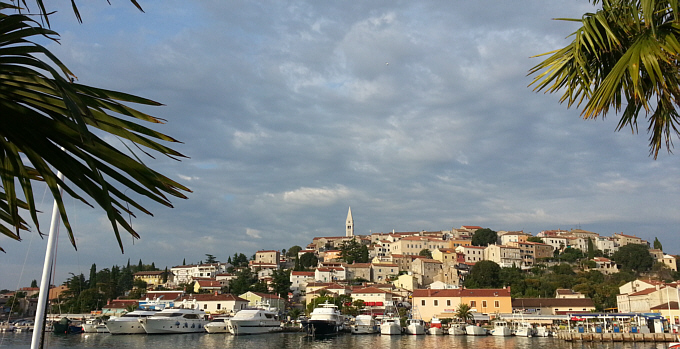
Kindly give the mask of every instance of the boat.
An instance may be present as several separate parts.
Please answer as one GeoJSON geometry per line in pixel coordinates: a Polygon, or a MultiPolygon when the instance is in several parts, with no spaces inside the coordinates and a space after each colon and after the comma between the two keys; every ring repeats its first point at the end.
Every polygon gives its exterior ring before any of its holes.
{"type": "Polygon", "coordinates": [[[449,327],[447,331],[449,335],[466,335],[466,324],[464,323],[452,323],[449,327]]]}
{"type": "Polygon", "coordinates": [[[508,325],[506,321],[496,320],[498,321],[494,321],[493,325],[494,325],[493,329],[491,331],[491,335],[496,336],[510,336],[512,335],[512,331],[510,327],[508,325]]]}
{"type": "Polygon", "coordinates": [[[162,310],[151,316],[138,319],[147,334],[165,334],[205,332],[205,325],[209,322],[206,318],[206,313],[198,307],[198,303],[194,300],[189,301],[184,300],[179,307],[170,307],[162,310]]]}
{"type": "Polygon", "coordinates": [[[443,335],[444,333],[442,326],[441,320],[439,319],[435,316],[433,316],[430,322],[430,325],[427,331],[428,334],[433,335],[443,335]]]}
{"type": "Polygon", "coordinates": [[[515,321],[517,322],[513,322],[513,333],[515,336],[526,337],[532,337],[536,334],[531,324],[525,321],[515,321]]]}
{"type": "Polygon", "coordinates": [[[404,333],[410,335],[421,335],[425,334],[425,324],[423,320],[422,319],[410,318],[411,319],[407,319],[407,323],[405,328],[404,333]]]}
{"type": "Polygon", "coordinates": [[[547,327],[543,326],[539,326],[535,328],[535,336],[540,337],[547,337],[552,335],[552,333],[547,327]]]}
{"type": "Polygon", "coordinates": [[[81,327],[80,323],[64,317],[59,320],[53,322],[53,334],[78,334],[83,332],[82,325],[81,327]]]}
{"type": "Polygon", "coordinates": [[[364,314],[365,315],[360,315],[356,316],[354,325],[351,326],[351,334],[373,334],[378,333],[380,329],[375,320],[373,316],[364,314]]]}
{"type": "Polygon", "coordinates": [[[104,323],[109,332],[114,335],[123,334],[145,334],[144,326],[137,320],[158,314],[159,310],[143,309],[138,309],[118,317],[113,317],[108,319],[104,323]]]}
{"type": "Polygon", "coordinates": [[[380,333],[383,335],[400,335],[402,332],[402,328],[400,322],[400,318],[393,315],[389,315],[385,317],[384,316],[380,324],[380,333]]]}
{"type": "Polygon", "coordinates": [[[480,326],[474,324],[470,324],[465,327],[466,335],[477,336],[486,336],[488,333],[486,329],[480,326]]]}
{"type": "Polygon", "coordinates": [[[266,305],[259,305],[255,308],[249,308],[241,310],[234,315],[228,322],[227,325],[231,334],[235,335],[250,335],[282,331],[281,322],[279,319],[277,310],[266,305]]]}
{"type": "Polygon", "coordinates": [[[229,326],[229,322],[232,316],[219,316],[212,319],[209,323],[205,325],[206,332],[211,333],[230,333],[229,326]]]}
{"type": "Polygon", "coordinates": [[[87,319],[85,323],[83,325],[82,324],[83,332],[88,333],[108,333],[109,331],[106,326],[104,322],[101,318],[90,318],[92,319],[87,319]]]}
{"type": "Polygon", "coordinates": [[[308,335],[315,336],[322,336],[335,335],[342,331],[344,319],[337,306],[326,301],[325,303],[321,304],[315,308],[310,315],[310,317],[303,325],[308,335]]]}

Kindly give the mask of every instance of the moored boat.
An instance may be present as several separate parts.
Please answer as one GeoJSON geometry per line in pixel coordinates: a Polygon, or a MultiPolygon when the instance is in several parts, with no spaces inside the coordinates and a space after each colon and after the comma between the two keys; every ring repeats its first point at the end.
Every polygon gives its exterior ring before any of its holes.
{"type": "Polygon", "coordinates": [[[147,334],[164,334],[187,333],[205,332],[205,325],[209,322],[206,318],[206,313],[198,307],[198,303],[195,300],[189,301],[184,300],[179,307],[167,308],[149,317],[138,319],[147,334]]]}
{"type": "Polygon", "coordinates": [[[303,325],[308,335],[315,336],[325,336],[338,334],[343,327],[344,318],[335,304],[325,302],[325,303],[318,305],[312,312],[309,319],[303,323],[303,325]]]}
{"type": "Polygon", "coordinates": [[[109,332],[114,335],[123,334],[144,334],[146,333],[143,326],[138,320],[144,318],[154,315],[160,311],[156,310],[143,310],[135,310],[118,317],[113,317],[108,319],[104,323],[109,332]]]}
{"type": "Polygon", "coordinates": [[[425,325],[423,320],[421,319],[420,319],[411,318],[407,320],[407,325],[404,331],[405,334],[412,335],[421,335],[425,334],[425,325]]]}
{"type": "Polygon", "coordinates": [[[449,327],[447,331],[449,335],[466,335],[466,329],[465,331],[466,324],[462,323],[452,323],[449,327]]]}
{"type": "Polygon", "coordinates": [[[427,331],[428,334],[433,335],[443,335],[444,333],[443,329],[442,328],[442,324],[440,320],[435,316],[433,316],[430,322],[430,325],[427,331]]]}
{"type": "Polygon", "coordinates": [[[466,335],[477,336],[486,336],[488,333],[486,329],[480,326],[474,324],[470,324],[465,327],[466,333],[466,335]]]}
{"type": "Polygon", "coordinates": [[[512,331],[510,327],[508,325],[506,321],[498,320],[493,322],[493,326],[494,325],[493,329],[491,331],[491,335],[496,336],[510,336],[512,335],[512,331]]]}
{"type": "Polygon", "coordinates": [[[275,309],[265,305],[262,305],[256,308],[243,309],[238,312],[230,319],[228,321],[227,325],[231,333],[235,335],[249,335],[282,331],[281,322],[275,309]]]}
{"type": "Polygon", "coordinates": [[[530,323],[529,323],[525,321],[516,321],[518,322],[513,322],[513,328],[514,332],[512,333],[516,336],[525,337],[533,337],[535,334],[534,330],[530,323]]]}
{"type": "Polygon", "coordinates": [[[229,322],[232,316],[219,316],[212,319],[209,323],[205,325],[206,332],[211,333],[230,333],[229,326],[229,322]]]}
{"type": "Polygon", "coordinates": [[[351,327],[351,334],[374,334],[379,332],[379,327],[375,319],[370,315],[362,314],[364,315],[358,315],[355,319],[355,323],[351,327]]]}
{"type": "Polygon", "coordinates": [[[383,335],[400,335],[402,332],[402,328],[400,324],[400,318],[396,316],[388,316],[383,318],[380,324],[380,333],[383,335]]]}
{"type": "Polygon", "coordinates": [[[108,333],[109,331],[106,326],[103,320],[99,318],[95,318],[91,319],[87,319],[85,323],[82,325],[83,331],[83,332],[88,333],[108,333]]]}

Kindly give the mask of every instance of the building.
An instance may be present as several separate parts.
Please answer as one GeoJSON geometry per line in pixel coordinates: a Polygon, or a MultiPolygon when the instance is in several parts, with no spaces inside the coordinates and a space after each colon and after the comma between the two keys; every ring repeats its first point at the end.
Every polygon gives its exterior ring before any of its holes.
{"type": "Polygon", "coordinates": [[[453,318],[456,310],[461,303],[468,304],[472,311],[485,314],[504,313],[512,313],[512,303],[510,293],[510,287],[499,289],[418,289],[414,290],[412,296],[414,309],[417,309],[422,319],[429,322],[434,315],[440,318],[453,318]]]}
{"type": "Polygon", "coordinates": [[[211,263],[209,264],[191,265],[187,265],[172,267],[170,270],[174,277],[174,283],[178,285],[181,284],[190,284],[194,278],[215,278],[216,274],[226,273],[228,268],[232,265],[228,263],[211,263]]]}
{"type": "Polygon", "coordinates": [[[348,210],[347,218],[346,223],[346,237],[353,237],[354,235],[354,222],[351,211],[351,206],[348,210]]]}
{"type": "Polygon", "coordinates": [[[220,282],[214,279],[194,279],[194,293],[217,292],[221,290],[222,286],[220,282]]]}
{"type": "Polygon", "coordinates": [[[577,292],[574,291],[570,289],[557,289],[556,292],[555,298],[562,298],[575,299],[586,298],[584,294],[577,292]]]}
{"type": "Polygon", "coordinates": [[[435,249],[446,248],[448,247],[448,242],[440,238],[417,236],[407,236],[395,241],[391,243],[389,248],[391,253],[403,255],[419,255],[421,251],[426,249],[433,252],[435,249]]]}
{"type": "Polygon", "coordinates": [[[352,264],[345,264],[343,265],[345,269],[346,273],[346,279],[351,281],[352,280],[357,280],[370,281],[372,280],[371,271],[371,263],[354,263],[352,264]]]}
{"type": "Polygon", "coordinates": [[[379,264],[371,264],[371,282],[385,282],[393,277],[396,277],[399,273],[399,267],[397,264],[389,263],[383,263],[379,264]]]}
{"type": "Polygon", "coordinates": [[[638,237],[624,234],[622,233],[618,233],[620,234],[615,234],[611,237],[615,240],[617,246],[624,246],[628,244],[641,244],[648,245],[646,241],[638,237]]]}
{"type": "Polygon", "coordinates": [[[518,298],[513,300],[512,301],[512,308],[513,312],[518,312],[526,314],[539,315],[564,315],[572,313],[594,312],[596,309],[591,298],[518,298]]]}
{"type": "Polygon", "coordinates": [[[495,262],[497,264],[502,268],[513,267],[521,267],[523,263],[520,253],[520,248],[511,246],[499,245],[491,244],[486,247],[483,252],[483,259],[495,262]]]}
{"type": "Polygon", "coordinates": [[[180,299],[179,301],[195,299],[199,304],[201,309],[202,309],[209,314],[233,314],[240,310],[244,309],[248,306],[249,302],[248,300],[229,294],[214,294],[195,294],[186,296],[180,299]]]}
{"type": "Polygon", "coordinates": [[[268,294],[256,292],[249,291],[245,293],[238,296],[243,299],[248,301],[248,306],[253,307],[263,304],[267,304],[273,308],[275,308],[280,312],[284,311],[286,303],[286,301],[278,296],[273,294],[268,294]]]}
{"type": "Polygon", "coordinates": [[[443,270],[442,262],[434,259],[418,258],[420,259],[415,259],[412,263],[412,268],[414,276],[417,278],[420,285],[426,285],[430,284],[435,281],[435,277],[443,270]]]}
{"type": "Polygon", "coordinates": [[[352,290],[351,295],[353,301],[362,300],[366,309],[373,313],[384,313],[385,309],[393,306],[400,301],[400,296],[391,292],[374,287],[366,287],[352,290]]]}
{"type": "Polygon", "coordinates": [[[151,286],[155,286],[165,283],[163,282],[165,271],[141,271],[133,274],[134,280],[140,280],[146,282],[147,287],[151,286]]]}
{"type": "Polygon", "coordinates": [[[275,250],[260,250],[255,253],[255,257],[254,262],[257,263],[273,265],[279,266],[280,262],[281,255],[279,251],[275,250]]]}
{"type": "Polygon", "coordinates": [[[484,253],[485,247],[479,246],[475,246],[469,245],[471,246],[460,246],[455,249],[456,252],[460,253],[464,256],[463,263],[474,264],[479,261],[484,260],[484,253]]]}
{"type": "Polygon", "coordinates": [[[331,266],[325,266],[323,267],[319,267],[315,269],[315,280],[319,282],[333,282],[342,281],[346,280],[346,272],[343,266],[337,266],[339,267],[331,266]]]}

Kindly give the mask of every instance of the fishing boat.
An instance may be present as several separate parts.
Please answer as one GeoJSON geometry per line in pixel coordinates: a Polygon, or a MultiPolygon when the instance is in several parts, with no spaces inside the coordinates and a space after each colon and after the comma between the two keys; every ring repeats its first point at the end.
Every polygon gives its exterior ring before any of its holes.
{"type": "Polygon", "coordinates": [[[491,335],[496,336],[510,336],[512,335],[512,331],[507,322],[501,320],[494,321],[493,328],[491,331],[491,335]]]}
{"type": "Polygon", "coordinates": [[[534,330],[530,323],[529,323],[525,321],[515,321],[517,322],[513,322],[513,333],[515,336],[526,337],[533,337],[535,334],[534,330]]]}
{"type": "Polygon", "coordinates": [[[209,323],[205,325],[206,332],[211,333],[230,333],[229,326],[229,322],[232,316],[219,316],[212,319],[209,323]]]}
{"type": "Polygon", "coordinates": [[[400,322],[400,318],[393,315],[389,315],[385,317],[384,316],[380,324],[380,333],[383,335],[400,335],[402,332],[402,328],[400,322]]]}
{"type": "Polygon", "coordinates": [[[474,324],[470,324],[465,327],[466,335],[473,336],[486,336],[488,333],[486,329],[480,326],[474,324]]]}
{"type": "Polygon", "coordinates": [[[442,328],[442,324],[440,319],[439,319],[435,316],[433,316],[430,322],[430,325],[427,331],[428,334],[433,335],[442,335],[444,334],[444,330],[442,328]]]}
{"type": "Polygon", "coordinates": [[[447,331],[449,335],[466,335],[466,325],[467,324],[458,322],[459,323],[452,323],[449,327],[447,331]]]}
{"type": "Polygon", "coordinates": [[[423,320],[422,319],[410,318],[411,319],[407,319],[407,325],[405,328],[404,333],[410,335],[424,335],[425,333],[425,324],[423,320]]]}
{"type": "Polygon", "coordinates": [[[206,318],[206,314],[203,310],[199,308],[195,300],[187,301],[185,299],[179,307],[166,308],[151,316],[138,319],[147,334],[161,334],[190,333],[205,332],[205,325],[209,322],[206,318]]]}
{"type": "Polygon", "coordinates": [[[276,309],[263,304],[255,308],[250,308],[241,310],[234,315],[227,323],[230,332],[234,335],[250,335],[282,331],[281,323],[276,309]]]}
{"type": "Polygon", "coordinates": [[[306,330],[307,334],[313,336],[320,336],[337,335],[343,327],[344,318],[335,304],[326,302],[316,307],[312,312],[309,319],[304,322],[303,326],[306,330]]]}
{"type": "Polygon", "coordinates": [[[354,325],[351,326],[351,334],[373,334],[378,333],[380,329],[374,318],[370,315],[363,314],[356,316],[354,325]]]}

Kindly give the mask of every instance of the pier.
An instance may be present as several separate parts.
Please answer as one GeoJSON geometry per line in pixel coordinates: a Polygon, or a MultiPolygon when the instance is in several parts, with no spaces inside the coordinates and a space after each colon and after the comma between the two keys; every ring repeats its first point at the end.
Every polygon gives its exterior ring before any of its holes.
{"type": "Polygon", "coordinates": [[[567,341],[601,342],[674,342],[678,340],[676,334],[670,333],[583,333],[564,331],[560,331],[556,334],[558,338],[567,341]]]}

